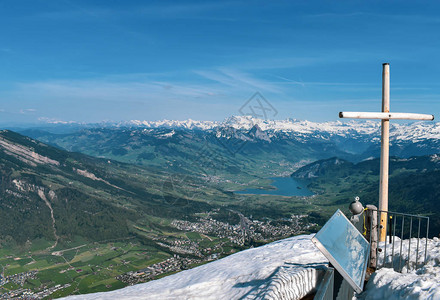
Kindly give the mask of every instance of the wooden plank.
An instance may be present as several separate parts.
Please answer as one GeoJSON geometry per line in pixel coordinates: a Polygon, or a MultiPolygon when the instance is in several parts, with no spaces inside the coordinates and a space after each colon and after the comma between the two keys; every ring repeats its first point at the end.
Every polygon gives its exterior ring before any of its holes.
{"type": "Polygon", "coordinates": [[[376,112],[340,112],[339,115],[340,118],[344,118],[365,119],[377,119],[388,120],[392,119],[419,120],[434,120],[434,116],[429,114],[404,113],[376,112]]]}

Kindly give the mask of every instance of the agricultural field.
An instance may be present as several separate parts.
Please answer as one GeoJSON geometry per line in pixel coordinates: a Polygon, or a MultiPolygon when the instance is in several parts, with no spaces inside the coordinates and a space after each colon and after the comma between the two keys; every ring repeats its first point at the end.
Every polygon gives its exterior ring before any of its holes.
{"type": "MultiPolygon", "coordinates": [[[[32,293],[37,296],[55,298],[68,295],[105,291],[121,288],[129,284],[116,279],[118,275],[143,269],[172,257],[170,253],[153,247],[144,245],[135,239],[125,239],[116,241],[99,243],[97,242],[87,243],[79,239],[64,245],[70,248],[58,247],[48,251],[49,242],[41,240],[28,245],[28,249],[19,252],[15,249],[0,249],[0,258],[1,277],[0,282],[0,296],[9,295],[23,295],[32,293]],[[61,288],[51,292],[57,286],[61,288]]],[[[204,240],[195,234],[191,237],[204,240]]]]}

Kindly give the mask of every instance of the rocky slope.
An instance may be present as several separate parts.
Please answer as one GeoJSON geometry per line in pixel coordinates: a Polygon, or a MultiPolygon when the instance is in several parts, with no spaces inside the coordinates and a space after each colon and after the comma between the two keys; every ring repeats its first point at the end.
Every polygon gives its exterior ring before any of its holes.
{"type": "Polygon", "coordinates": [[[67,240],[75,236],[80,236],[94,241],[131,236],[136,233],[132,226],[138,221],[150,215],[160,218],[185,216],[190,211],[196,212],[209,207],[194,199],[172,198],[172,207],[166,200],[180,190],[183,184],[189,193],[193,189],[203,196],[197,185],[186,180],[177,184],[170,190],[163,184],[170,175],[157,170],[142,168],[113,161],[90,157],[82,154],[69,152],[55,148],[8,130],[2,130],[0,134],[0,218],[2,225],[0,229],[0,243],[16,242],[21,243],[38,238],[43,238],[54,241],[54,246],[61,239],[67,240]],[[184,201],[185,207],[179,206],[179,201],[184,201]]]}

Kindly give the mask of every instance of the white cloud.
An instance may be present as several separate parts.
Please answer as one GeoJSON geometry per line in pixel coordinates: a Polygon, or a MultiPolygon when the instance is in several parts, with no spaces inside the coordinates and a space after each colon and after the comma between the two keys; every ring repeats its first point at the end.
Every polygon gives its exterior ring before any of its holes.
{"type": "Polygon", "coordinates": [[[39,117],[38,120],[39,121],[52,124],[74,124],[78,122],[72,121],[65,121],[54,118],[43,117],[39,117]]]}
{"type": "Polygon", "coordinates": [[[31,114],[37,111],[37,110],[33,108],[29,108],[27,109],[20,109],[20,114],[31,114]]]}

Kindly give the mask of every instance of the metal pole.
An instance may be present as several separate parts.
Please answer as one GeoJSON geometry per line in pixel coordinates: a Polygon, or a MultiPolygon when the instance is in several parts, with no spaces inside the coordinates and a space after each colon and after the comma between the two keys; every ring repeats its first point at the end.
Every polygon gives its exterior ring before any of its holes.
{"type": "Polygon", "coordinates": [[[408,250],[408,254],[407,269],[407,273],[409,272],[410,266],[411,244],[412,228],[412,223],[413,219],[414,218],[410,217],[410,224],[409,237],[408,242],[409,240],[408,250]]]}
{"type": "Polygon", "coordinates": [[[418,263],[419,249],[420,235],[421,219],[422,218],[417,219],[419,220],[418,227],[417,243],[416,256],[416,270],[418,267],[418,263]]]}
{"type": "Polygon", "coordinates": [[[400,247],[399,263],[399,267],[398,272],[401,272],[402,270],[401,266],[402,256],[403,239],[404,235],[404,217],[402,214],[402,225],[401,230],[400,247]]]}
{"type": "Polygon", "coordinates": [[[429,218],[427,218],[427,222],[426,237],[425,249],[424,260],[424,264],[426,264],[427,254],[428,239],[429,237],[429,218]]]}
{"type": "MultiPolygon", "coordinates": [[[[380,177],[379,200],[379,211],[388,211],[388,185],[389,163],[389,119],[382,119],[381,130],[381,147],[380,170],[380,177]]],[[[382,112],[390,112],[390,76],[389,63],[383,63],[382,84],[382,112]]],[[[380,232],[379,241],[384,242],[386,238],[387,216],[386,212],[381,212],[380,217],[380,232]]]]}
{"type": "Polygon", "coordinates": [[[392,243],[392,258],[391,256],[392,267],[394,270],[394,254],[395,238],[395,234],[396,224],[397,216],[395,213],[394,218],[393,232],[392,243]]]}

